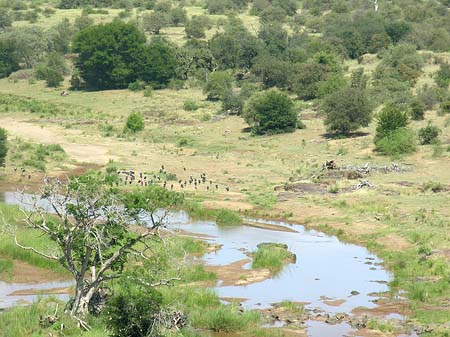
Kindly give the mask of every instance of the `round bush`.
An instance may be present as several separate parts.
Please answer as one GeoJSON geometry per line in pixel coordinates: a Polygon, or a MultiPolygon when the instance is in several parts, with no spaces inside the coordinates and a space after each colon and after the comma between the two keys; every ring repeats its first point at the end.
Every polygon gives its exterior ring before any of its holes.
{"type": "Polygon", "coordinates": [[[136,112],[132,112],[128,117],[126,123],[126,129],[127,129],[133,132],[137,132],[142,131],[145,127],[145,125],[143,117],[140,113],[136,112]]]}
{"type": "Polygon", "coordinates": [[[419,140],[421,145],[425,145],[435,143],[438,141],[438,138],[441,131],[439,128],[430,123],[425,127],[420,129],[418,133],[419,137],[419,140]]]}

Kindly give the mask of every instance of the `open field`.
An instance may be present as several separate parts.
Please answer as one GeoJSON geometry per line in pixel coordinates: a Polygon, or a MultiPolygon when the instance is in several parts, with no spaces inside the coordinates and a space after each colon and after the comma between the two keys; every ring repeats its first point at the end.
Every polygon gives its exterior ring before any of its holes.
{"type": "MultiPolygon", "coordinates": [[[[127,89],[107,90],[71,90],[71,76],[66,74],[60,86],[51,89],[27,68],[0,80],[0,128],[7,129],[9,146],[5,168],[0,167],[0,191],[13,191],[24,186],[35,192],[45,176],[66,178],[89,170],[140,171],[155,183],[185,195],[185,210],[194,218],[214,220],[223,231],[245,225],[276,231],[297,233],[293,228],[271,224],[261,224],[247,218],[280,220],[336,236],[339,240],[364,246],[383,260],[383,267],[394,275],[388,289],[375,309],[355,308],[352,314],[369,315],[365,336],[394,336],[398,329],[381,318],[395,311],[405,315],[403,324],[423,329],[423,336],[444,337],[450,333],[450,114],[442,112],[436,101],[425,113],[424,120],[411,120],[408,126],[415,132],[431,123],[440,129],[439,143],[418,146],[414,153],[395,157],[384,156],[375,151],[376,117],[368,126],[343,137],[328,133],[321,113],[323,96],[303,101],[287,84],[282,88],[293,101],[294,110],[305,127],[291,133],[255,136],[242,116],[223,112],[221,100],[208,99],[203,81],[197,73],[176,83],[171,82],[162,89],[132,91],[127,89]],[[145,122],[144,130],[133,133],[125,128],[127,117],[134,112],[141,114],[145,122]],[[406,298],[399,306],[399,293],[406,298]],[[336,166],[327,169],[329,161],[336,166]]],[[[168,332],[167,336],[179,337],[216,336],[238,337],[306,336],[304,322],[310,318],[303,304],[286,300],[269,311],[243,309],[236,304],[224,305],[216,294],[205,287],[211,287],[219,280],[223,286],[239,286],[257,283],[275,276],[295,259],[287,247],[273,246],[246,252],[246,258],[227,265],[205,266],[198,262],[200,256],[221,249],[207,244],[208,236],[187,238],[192,233],[183,233],[172,242],[173,254],[167,258],[174,264],[160,276],[173,277],[178,271],[174,266],[180,263],[183,280],[174,287],[161,289],[164,305],[188,313],[193,330],[168,332]],[[267,318],[279,314],[283,317],[298,319],[293,328],[273,329],[260,328],[267,318]]],[[[0,233],[0,279],[9,282],[65,279],[68,275],[57,261],[48,261],[16,247],[7,233],[0,233]]],[[[8,311],[0,316],[0,335],[33,337],[51,334],[53,330],[38,325],[38,317],[54,310],[58,299],[45,299],[35,305],[8,311]],[[14,324],[20,318],[22,325],[14,324]]],[[[441,64],[450,61],[450,51],[419,50],[423,61],[409,93],[417,95],[425,85],[434,85],[441,64]]],[[[354,58],[335,57],[347,83],[356,70],[363,68],[371,91],[383,59],[380,55],[371,52],[354,58]]],[[[58,9],[53,2],[41,1],[37,6],[52,8],[51,15],[39,14],[37,21],[23,20],[13,21],[12,27],[38,27],[46,29],[67,19],[73,24],[83,13],[82,9],[58,9]]],[[[0,222],[17,224],[22,241],[45,251],[53,250],[48,240],[37,232],[24,228],[18,208],[6,206],[0,200],[0,222]]],[[[312,32],[307,36],[322,37],[320,19],[328,12],[312,14],[299,8],[295,17],[280,24],[286,31],[286,40],[296,32],[312,32]]],[[[201,1],[189,1],[185,8],[188,19],[202,14],[212,21],[201,42],[207,42],[218,32],[224,31],[228,15],[210,15],[201,1]]],[[[89,15],[95,24],[112,22],[116,17],[134,23],[154,10],[106,8],[89,15]]],[[[227,70],[234,75],[231,93],[242,91],[241,84],[248,80],[262,90],[262,80],[249,69],[236,68],[227,70]]],[[[161,28],[161,36],[180,47],[189,41],[182,25],[161,28]]],[[[246,8],[236,14],[254,38],[261,27],[260,18],[246,8]]],[[[92,330],[81,335],[88,337],[104,337],[109,334],[99,318],[91,318],[92,330]]],[[[66,336],[76,336],[79,331],[68,317],[63,316],[66,336]]],[[[70,51],[63,56],[70,74],[74,69],[75,55],[70,51]]],[[[295,50],[298,65],[313,58],[303,50],[295,50]]],[[[349,299],[323,298],[325,304],[338,307],[349,299]]],[[[122,191],[138,190],[137,186],[121,179],[119,187],[122,191]]],[[[378,113],[384,104],[380,104],[373,112],[378,113]]],[[[212,71],[222,70],[218,64],[212,71]]],[[[146,31],[148,41],[153,36],[146,31]]],[[[231,302],[241,299],[222,299],[231,302]]]]}

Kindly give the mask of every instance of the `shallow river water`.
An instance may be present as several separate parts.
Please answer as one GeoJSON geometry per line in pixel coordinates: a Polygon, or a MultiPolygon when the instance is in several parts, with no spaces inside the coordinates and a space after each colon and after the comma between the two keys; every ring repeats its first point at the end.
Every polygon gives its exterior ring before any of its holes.
{"type": "MultiPolygon", "coordinates": [[[[253,251],[260,242],[274,242],[287,244],[290,251],[297,255],[296,262],[288,265],[275,277],[245,286],[220,286],[220,279],[215,289],[220,297],[233,298],[245,298],[243,305],[248,308],[268,308],[272,304],[286,300],[309,303],[305,307],[311,309],[315,308],[331,313],[343,312],[350,313],[355,307],[375,307],[376,293],[388,290],[387,282],[391,279],[390,273],[383,269],[380,259],[361,246],[341,242],[335,237],[326,235],[320,232],[306,229],[302,226],[262,220],[251,220],[287,227],[297,232],[284,232],[245,226],[219,226],[211,221],[192,221],[184,211],[170,213],[168,218],[169,228],[174,230],[178,229],[205,236],[209,242],[220,245],[222,249],[205,255],[203,259],[210,265],[225,265],[248,258],[247,252],[253,251]],[[344,301],[340,306],[333,306],[325,304],[323,299],[344,301]]],[[[308,326],[308,335],[314,337],[331,337],[345,336],[353,330],[346,324],[330,325],[319,322],[309,321],[308,326]]],[[[18,287],[28,289],[33,287],[0,283],[0,306],[9,306],[20,300],[20,298],[8,299],[8,291],[18,287]]],[[[18,204],[23,206],[18,194],[14,192],[0,193],[0,200],[9,204],[18,204]]],[[[24,300],[34,300],[31,295],[24,300]]],[[[55,284],[54,287],[68,286],[55,284]]],[[[250,268],[249,264],[244,268],[250,268]]]]}

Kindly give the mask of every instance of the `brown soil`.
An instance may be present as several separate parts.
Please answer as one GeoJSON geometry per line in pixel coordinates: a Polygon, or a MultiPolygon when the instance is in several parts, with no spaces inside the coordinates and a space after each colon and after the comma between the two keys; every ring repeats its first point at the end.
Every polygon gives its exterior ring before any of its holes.
{"type": "Polygon", "coordinates": [[[401,251],[409,249],[411,245],[405,238],[398,236],[394,234],[391,234],[384,237],[378,239],[377,242],[382,245],[387,249],[393,251],[401,251]]]}
{"type": "Polygon", "coordinates": [[[336,300],[327,300],[321,301],[325,304],[329,306],[338,307],[342,305],[342,304],[346,302],[346,301],[342,299],[338,299],[336,300]]]}
{"type": "Polygon", "coordinates": [[[108,153],[109,149],[105,146],[95,144],[81,144],[75,143],[66,137],[75,137],[77,140],[80,136],[80,132],[73,130],[64,130],[60,127],[51,126],[43,127],[36,125],[24,120],[19,121],[13,118],[2,118],[0,122],[8,131],[11,134],[30,141],[41,144],[59,144],[63,147],[65,151],[70,157],[78,162],[85,163],[91,163],[99,165],[104,165],[108,163],[109,159],[117,160],[118,158],[108,153]],[[61,134],[65,134],[68,136],[61,136],[61,134]]]}
{"type": "Polygon", "coordinates": [[[34,289],[34,288],[15,291],[7,295],[10,296],[20,296],[33,295],[44,294],[48,295],[65,294],[70,294],[72,291],[72,289],[67,287],[62,287],[64,288],[57,288],[41,290],[34,289]]]}
{"type": "Polygon", "coordinates": [[[38,267],[33,266],[24,262],[17,260],[13,260],[13,266],[12,277],[8,279],[9,282],[16,283],[41,283],[55,281],[61,281],[69,279],[61,275],[52,271],[38,267]]]}
{"type": "Polygon", "coordinates": [[[397,313],[401,315],[409,315],[408,306],[407,301],[385,299],[381,299],[377,301],[377,306],[371,309],[362,307],[356,308],[352,310],[352,314],[357,315],[365,315],[379,317],[384,317],[390,314],[397,313]]]}
{"type": "Polygon", "coordinates": [[[206,270],[217,274],[218,279],[222,281],[221,286],[225,286],[246,285],[263,281],[267,279],[271,276],[271,272],[267,269],[260,269],[256,270],[248,269],[243,269],[243,266],[250,262],[250,259],[245,259],[225,266],[205,266],[206,270]]]}
{"type": "Polygon", "coordinates": [[[279,225],[268,224],[255,222],[247,221],[245,223],[244,221],[244,225],[252,227],[270,230],[275,231],[286,232],[297,233],[299,232],[291,228],[279,225]]]}

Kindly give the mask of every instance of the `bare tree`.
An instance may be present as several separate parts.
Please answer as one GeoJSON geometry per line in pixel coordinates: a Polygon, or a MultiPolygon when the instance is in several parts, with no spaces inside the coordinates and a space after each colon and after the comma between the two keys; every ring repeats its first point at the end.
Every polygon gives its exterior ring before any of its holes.
{"type": "Polygon", "coordinates": [[[161,240],[159,231],[165,222],[166,214],[157,210],[172,203],[174,194],[167,191],[161,192],[143,190],[131,193],[121,193],[106,182],[109,178],[98,174],[92,174],[71,179],[66,183],[46,181],[41,190],[41,197],[32,199],[27,211],[24,211],[26,226],[44,233],[54,243],[55,251],[41,251],[33,247],[22,244],[14,231],[10,226],[10,232],[13,236],[17,246],[35,253],[47,259],[58,261],[74,276],[75,292],[73,300],[67,309],[68,313],[87,328],[83,321],[89,311],[89,304],[93,296],[105,282],[119,277],[128,258],[132,255],[147,259],[153,240],[161,240]],[[130,230],[130,223],[134,228],[130,230]]]}

